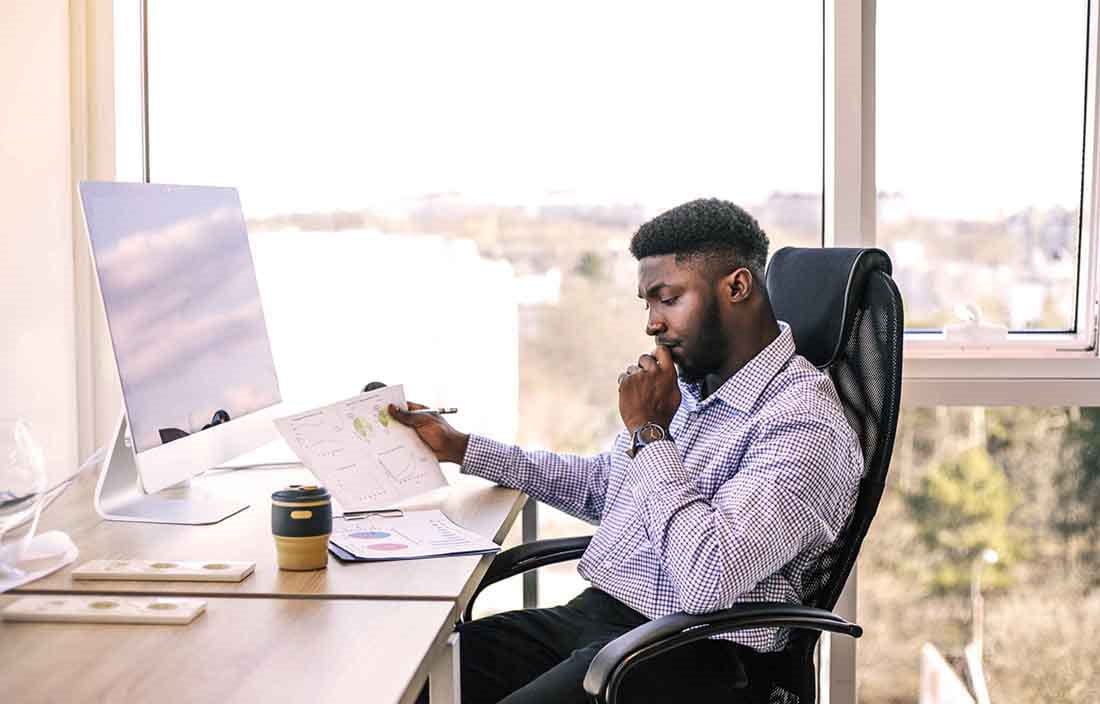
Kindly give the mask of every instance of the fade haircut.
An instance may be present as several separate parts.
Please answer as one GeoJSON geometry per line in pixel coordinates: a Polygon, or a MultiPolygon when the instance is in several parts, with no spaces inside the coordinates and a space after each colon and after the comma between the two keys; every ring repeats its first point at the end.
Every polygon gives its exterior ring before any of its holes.
{"type": "Polygon", "coordinates": [[[634,235],[630,244],[630,251],[638,261],[646,257],[674,254],[676,263],[690,261],[704,264],[707,275],[713,278],[724,276],[741,267],[748,268],[758,284],[763,285],[769,242],[768,238],[752,216],[734,203],[714,198],[695,200],[668,210],[642,225],[634,235]]]}

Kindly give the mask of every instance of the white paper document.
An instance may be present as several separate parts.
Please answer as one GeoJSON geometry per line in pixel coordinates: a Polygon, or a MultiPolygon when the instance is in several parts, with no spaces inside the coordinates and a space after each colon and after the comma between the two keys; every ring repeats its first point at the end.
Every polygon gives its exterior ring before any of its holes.
{"type": "Polygon", "coordinates": [[[375,390],[329,405],[275,420],[276,427],[295,453],[347,512],[397,507],[403,499],[446,485],[446,480],[433,453],[414,431],[390,417],[386,408],[391,403],[400,408],[407,408],[402,385],[395,385],[375,390]]]}
{"type": "Polygon", "coordinates": [[[330,538],[330,548],[340,559],[360,561],[412,559],[467,554],[481,554],[499,551],[500,547],[488,539],[454,524],[439,510],[406,511],[400,516],[388,516],[373,514],[357,520],[334,519],[333,532],[330,538]]]}

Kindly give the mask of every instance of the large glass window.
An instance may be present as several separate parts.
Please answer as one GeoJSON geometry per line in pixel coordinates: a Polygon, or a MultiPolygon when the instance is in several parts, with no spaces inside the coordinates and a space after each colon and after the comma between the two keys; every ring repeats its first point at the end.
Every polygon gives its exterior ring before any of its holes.
{"type": "MultiPolygon", "coordinates": [[[[436,2],[311,4],[150,1],[148,14],[150,167],[152,181],[239,186],[247,215],[283,396],[320,402],[352,394],[367,381],[404,382],[412,399],[461,407],[456,426],[528,446],[592,454],[605,450],[619,428],[615,380],[621,369],[649,349],[628,242],[637,225],[667,208],[698,196],[732,199],[757,215],[773,245],[821,245],[823,8],[820,0],[789,3],[640,5],[636,3],[557,2],[541,4],[436,2]]],[[[543,600],[558,603],[582,588],[570,564],[543,577],[543,600]]],[[[539,532],[548,537],[592,530],[544,507],[539,532]]],[[[488,593],[479,603],[493,611],[506,603],[488,593]]]]}
{"type": "Polygon", "coordinates": [[[968,701],[948,696],[977,679],[975,663],[980,662],[990,699],[1001,704],[1095,702],[1100,695],[1100,673],[1095,666],[1100,650],[1095,636],[1100,620],[1100,553],[1096,550],[1100,520],[1100,408],[959,408],[937,407],[905,410],[901,416],[887,488],[861,553],[858,584],[859,622],[867,629],[858,643],[859,700],[864,704],[900,704],[933,701],[968,701]]]}
{"type": "Polygon", "coordinates": [[[1075,331],[1078,324],[1078,261],[1080,246],[1088,2],[1081,0],[1047,3],[1011,3],[879,0],[876,12],[876,173],[878,197],[878,243],[890,252],[906,307],[906,322],[909,329],[936,329],[973,318],[1014,331],[1075,331]]]}

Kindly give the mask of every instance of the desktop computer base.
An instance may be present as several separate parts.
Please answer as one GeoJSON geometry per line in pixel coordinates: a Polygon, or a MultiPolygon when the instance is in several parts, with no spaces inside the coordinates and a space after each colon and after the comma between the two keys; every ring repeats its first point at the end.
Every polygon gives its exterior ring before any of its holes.
{"type": "Polygon", "coordinates": [[[239,500],[223,498],[189,485],[171,487],[152,494],[146,494],[141,486],[134,454],[127,436],[128,424],[123,411],[111,442],[111,447],[104,459],[94,498],[96,512],[106,520],[119,521],[197,525],[214,524],[247,508],[248,504],[239,500]]]}

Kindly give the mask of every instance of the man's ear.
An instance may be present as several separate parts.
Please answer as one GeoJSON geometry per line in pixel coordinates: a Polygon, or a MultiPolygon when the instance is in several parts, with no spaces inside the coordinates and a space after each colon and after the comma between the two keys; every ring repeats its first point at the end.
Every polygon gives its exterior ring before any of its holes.
{"type": "Polygon", "coordinates": [[[755,286],[755,281],[750,271],[746,268],[740,267],[723,278],[720,283],[720,296],[729,303],[733,304],[745,302],[751,297],[755,286]]]}

